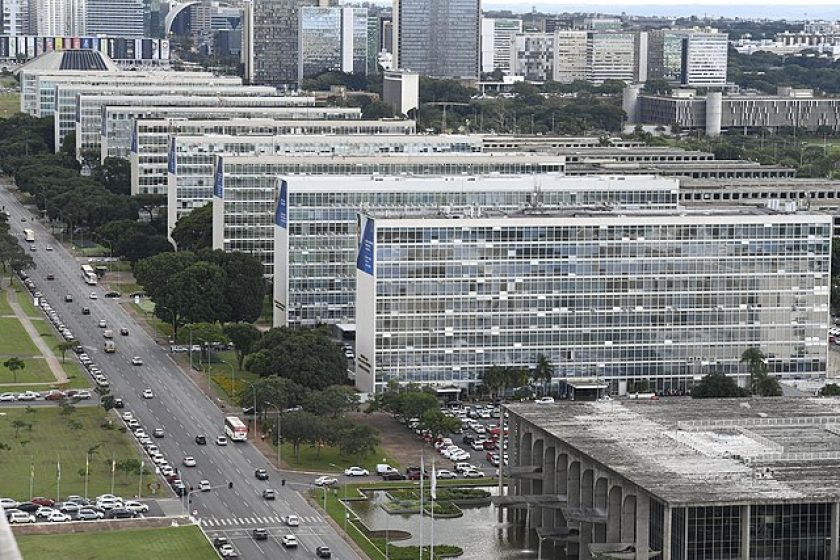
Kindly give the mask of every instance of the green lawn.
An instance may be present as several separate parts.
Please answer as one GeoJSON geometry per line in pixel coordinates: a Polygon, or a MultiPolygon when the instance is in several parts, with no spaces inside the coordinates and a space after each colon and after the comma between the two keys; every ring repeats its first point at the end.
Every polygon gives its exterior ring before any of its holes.
{"type": "Polygon", "coordinates": [[[24,560],[38,560],[46,558],[53,560],[111,560],[118,557],[122,560],[172,559],[185,560],[213,560],[217,558],[215,551],[196,525],[176,528],[123,530],[91,533],[21,536],[16,538],[24,560]]]}
{"type": "Polygon", "coordinates": [[[23,357],[39,355],[38,351],[21,324],[16,318],[8,318],[4,317],[0,319],[0,334],[0,357],[15,355],[23,357]]]}
{"type": "Polygon", "coordinates": [[[15,114],[20,112],[20,93],[5,93],[0,96],[0,118],[8,118],[15,114]]]}
{"type": "MultiPolygon", "coordinates": [[[[54,381],[54,378],[45,359],[41,358],[27,358],[22,358],[26,368],[17,371],[17,383],[48,383],[54,381]]],[[[5,384],[13,384],[15,381],[15,377],[12,372],[3,365],[5,359],[0,356],[0,385],[5,384]]]]}
{"type": "Polygon", "coordinates": [[[15,279],[15,289],[17,293],[17,302],[27,316],[33,318],[39,318],[43,317],[41,311],[35,308],[31,294],[29,293],[18,279],[15,279]]]}
{"type": "MultiPolygon", "coordinates": [[[[66,415],[57,407],[4,408],[0,417],[0,441],[10,446],[10,450],[0,451],[0,495],[22,500],[29,498],[30,468],[34,464],[34,480],[33,495],[55,497],[57,493],[57,461],[61,462],[61,496],[73,494],[84,495],[84,474],[86,454],[92,448],[99,446],[92,452],[90,461],[89,496],[111,492],[111,465],[112,457],[118,462],[128,459],[139,459],[138,451],[128,435],[120,432],[116,420],[111,430],[102,427],[106,418],[114,419],[98,407],[78,407],[71,413],[66,415]],[[18,420],[24,424],[16,433],[15,424],[18,420]]],[[[114,479],[114,494],[134,497],[138,492],[139,473],[128,474],[117,470],[114,479]]],[[[148,495],[146,484],[154,480],[153,474],[145,474],[143,484],[143,494],[148,495]]]]}
{"type": "MultiPolygon", "coordinates": [[[[342,470],[350,466],[360,466],[372,472],[375,471],[376,464],[386,463],[400,470],[399,463],[383,454],[382,448],[377,448],[374,453],[366,457],[340,455],[338,448],[332,447],[325,447],[321,449],[319,455],[316,449],[306,444],[300,446],[300,460],[294,456],[292,445],[284,442],[282,449],[282,458],[290,469],[318,472],[337,473],[338,469],[332,467],[331,463],[337,465],[342,470]]],[[[269,419],[267,428],[274,424],[269,419]]]]}
{"type": "Polygon", "coordinates": [[[8,303],[7,294],[5,290],[0,290],[0,315],[12,315],[14,314],[11,308],[8,303]]]}

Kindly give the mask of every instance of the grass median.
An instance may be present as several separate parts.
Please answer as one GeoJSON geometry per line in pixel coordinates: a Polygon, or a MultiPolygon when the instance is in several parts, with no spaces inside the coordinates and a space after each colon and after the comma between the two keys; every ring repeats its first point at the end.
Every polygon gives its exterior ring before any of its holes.
{"type": "MultiPolygon", "coordinates": [[[[32,492],[34,496],[45,496],[55,499],[58,493],[58,462],[61,466],[60,490],[63,497],[73,494],[84,495],[86,455],[90,452],[88,496],[110,493],[112,488],[112,459],[119,465],[130,459],[140,460],[139,454],[129,435],[121,432],[115,420],[109,429],[106,420],[115,418],[98,407],[75,407],[68,413],[57,407],[24,407],[4,408],[0,417],[0,462],[0,495],[22,500],[29,498],[30,474],[34,471],[32,492]]],[[[149,494],[148,484],[156,480],[146,464],[146,472],[141,483],[139,471],[127,472],[117,469],[113,478],[115,495],[136,496],[140,485],[144,496],[149,494]]]]}
{"type": "Polygon", "coordinates": [[[215,560],[217,555],[197,526],[186,526],[173,528],[124,530],[92,533],[20,536],[16,538],[24,560],[35,560],[46,558],[53,560],[109,560],[117,558],[124,560],[172,559],[185,560],[215,560]]]}

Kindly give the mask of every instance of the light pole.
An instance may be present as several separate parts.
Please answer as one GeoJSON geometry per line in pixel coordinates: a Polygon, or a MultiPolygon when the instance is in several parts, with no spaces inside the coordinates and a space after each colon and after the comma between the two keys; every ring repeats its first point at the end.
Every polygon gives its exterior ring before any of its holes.
{"type": "Polygon", "coordinates": [[[256,440],[256,430],[257,400],[257,394],[256,389],[254,384],[248,381],[244,380],[242,381],[249,385],[252,391],[253,401],[253,410],[252,412],[254,421],[253,422],[254,437],[256,440]]]}

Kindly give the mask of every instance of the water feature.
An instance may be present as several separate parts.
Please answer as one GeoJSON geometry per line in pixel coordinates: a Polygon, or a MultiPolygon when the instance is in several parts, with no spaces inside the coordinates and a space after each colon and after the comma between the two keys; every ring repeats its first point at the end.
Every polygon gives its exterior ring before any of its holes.
{"type": "MultiPolygon", "coordinates": [[[[435,543],[457,545],[464,549],[463,559],[485,559],[502,560],[537,559],[538,539],[535,531],[526,532],[523,525],[498,521],[496,509],[490,505],[474,507],[462,507],[463,517],[434,520],[435,543]]],[[[372,530],[398,530],[410,532],[412,536],[409,540],[394,541],[393,545],[419,545],[421,541],[420,514],[389,514],[380,505],[389,501],[385,491],[368,492],[369,500],[350,502],[351,510],[372,530]]],[[[549,540],[543,542],[541,558],[545,560],[564,560],[562,549],[553,547],[549,540]]],[[[423,543],[428,546],[433,522],[426,514],[423,518],[423,543]]],[[[498,495],[498,488],[486,488],[494,495],[498,495]]]]}

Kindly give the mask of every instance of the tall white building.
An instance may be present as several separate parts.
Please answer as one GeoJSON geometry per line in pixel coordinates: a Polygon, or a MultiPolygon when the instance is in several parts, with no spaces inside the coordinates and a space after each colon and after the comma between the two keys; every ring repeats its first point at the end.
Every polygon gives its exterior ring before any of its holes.
{"type": "Polygon", "coordinates": [[[576,80],[587,80],[587,55],[588,35],[586,31],[568,30],[559,30],[555,32],[554,49],[554,57],[553,80],[564,83],[570,83],[576,80]]]}
{"type": "Polygon", "coordinates": [[[93,35],[104,35],[124,37],[144,37],[144,5],[143,0],[86,0],[86,33],[93,35]]]}
{"type": "Polygon", "coordinates": [[[2,35],[13,36],[26,35],[29,31],[29,2],[25,0],[3,0],[0,4],[2,7],[2,35]]]}
{"type": "Polygon", "coordinates": [[[54,36],[79,36],[87,34],[86,23],[86,0],[29,0],[30,20],[30,31],[37,35],[54,36]]]}
{"type": "Polygon", "coordinates": [[[587,37],[587,81],[596,84],[601,84],[607,80],[620,80],[626,83],[637,81],[639,76],[637,61],[637,34],[629,32],[588,32],[587,37]]]}
{"type": "Polygon", "coordinates": [[[671,29],[649,31],[649,54],[650,78],[655,79],[664,79],[676,85],[691,87],[721,87],[726,84],[728,64],[728,34],[720,33],[715,29],[671,29]]]}
{"type": "Polygon", "coordinates": [[[498,69],[505,74],[511,74],[511,47],[517,34],[522,32],[522,20],[510,18],[481,18],[481,72],[489,74],[498,69]]]}
{"type": "Polygon", "coordinates": [[[338,7],[300,7],[299,47],[299,80],[317,75],[325,71],[337,71],[360,74],[367,74],[368,52],[367,34],[368,30],[368,10],[364,8],[338,7]]]}
{"type": "Polygon", "coordinates": [[[523,77],[527,80],[534,81],[544,81],[552,79],[554,66],[554,45],[555,37],[553,33],[540,33],[530,32],[516,35],[511,45],[511,56],[512,74],[523,77]]]}

